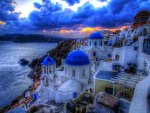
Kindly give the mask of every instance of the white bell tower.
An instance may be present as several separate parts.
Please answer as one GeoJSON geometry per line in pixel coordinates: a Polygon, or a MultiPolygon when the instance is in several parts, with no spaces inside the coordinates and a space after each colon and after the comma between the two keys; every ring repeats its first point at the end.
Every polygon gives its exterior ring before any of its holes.
{"type": "Polygon", "coordinates": [[[41,87],[48,87],[50,83],[54,78],[54,77],[56,70],[56,64],[54,60],[48,55],[44,58],[44,59],[42,63],[41,78],[41,87]]]}

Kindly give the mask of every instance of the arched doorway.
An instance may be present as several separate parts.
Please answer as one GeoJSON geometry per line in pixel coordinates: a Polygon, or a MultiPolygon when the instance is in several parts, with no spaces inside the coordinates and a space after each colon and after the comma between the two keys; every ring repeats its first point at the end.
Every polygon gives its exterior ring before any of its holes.
{"type": "Polygon", "coordinates": [[[143,35],[146,36],[147,34],[147,29],[145,27],[143,30],[143,35]]]}

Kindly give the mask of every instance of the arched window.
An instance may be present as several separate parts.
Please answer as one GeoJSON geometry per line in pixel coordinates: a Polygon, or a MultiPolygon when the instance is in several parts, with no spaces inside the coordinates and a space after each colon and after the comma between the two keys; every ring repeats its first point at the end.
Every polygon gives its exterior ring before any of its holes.
{"type": "Polygon", "coordinates": [[[96,52],[94,50],[93,55],[94,56],[96,56],[96,52]]]}
{"type": "Polygon", "coordinates": [[[115,58],[116,61],[119,61],[119,55],[116,55],[115,58]]]}
{"type": "Polygon", "coordinates": [[[95,40],[95,46],[97,46],[97,42],[95,40]]]}
{"type": "Polygon", "coordinates": [[[48,79],[45,75],[44,80],[44,84],[46,88],[49,84],[49,83],[48,79]]]}
{"type": "Polygon", "coordinates": [[[51,67],[47,67],[49,68],[49,72],[51,75],[52,71],[51,73],[51,67]]]}
{"type": "Polygon", "coordinates": [[[83,77],[85,77],[85,69],[83,69],[83,77]]]}
{"type": "Polygon", "coordinates": [[[48,69],[46,65],[45,68],[45,74],[48,74],[48,69]]]}
{"type": "Polygon", "coordinates": [[[44,67],[44,73],[46,74],[47,69],[46,68],[48,67],[44,67]]]}
{"type": "Polygon", "coordinates": [[[75,77],[75,70],[72,70],[72,76],[75,77]]]}

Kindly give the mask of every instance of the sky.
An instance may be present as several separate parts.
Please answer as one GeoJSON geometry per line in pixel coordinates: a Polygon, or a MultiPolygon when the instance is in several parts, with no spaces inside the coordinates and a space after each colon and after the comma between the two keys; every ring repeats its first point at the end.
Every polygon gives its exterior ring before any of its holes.
{"type": "Polygon", "coordinates": [[[121,30],[131,25],[133,21],[134,16],[140,11],[142,10],[146,10],[150,11],[150,0],[0,0],[0,34],[12,34],[16,33],[25,34],[39,34],[52,35],[64,37],[69,38],[81,38],[86,36],[90,33],[92,32],[101,30],[106,29],[112,30],[121,29],[121,30]]]}

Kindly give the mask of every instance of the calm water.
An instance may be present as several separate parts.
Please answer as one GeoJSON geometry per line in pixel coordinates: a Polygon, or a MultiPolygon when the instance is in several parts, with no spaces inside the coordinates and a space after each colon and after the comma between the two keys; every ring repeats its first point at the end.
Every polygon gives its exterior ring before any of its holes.
{"type": "Polygon", "coordinates": [[[55,43],[22,43],[4,42],[0,42],[0,108],[5,106],[11,103],[16,97],[20,95],[31,85],[32,85],[32,80],[27,76],[31,69],[27,66],[20,66],[17,62],[22,58],[24,58],[30,61],[35,58],[38,58],[42,56],[49,50],[55,47],[56,47],[57,44],[55,43]]]}

